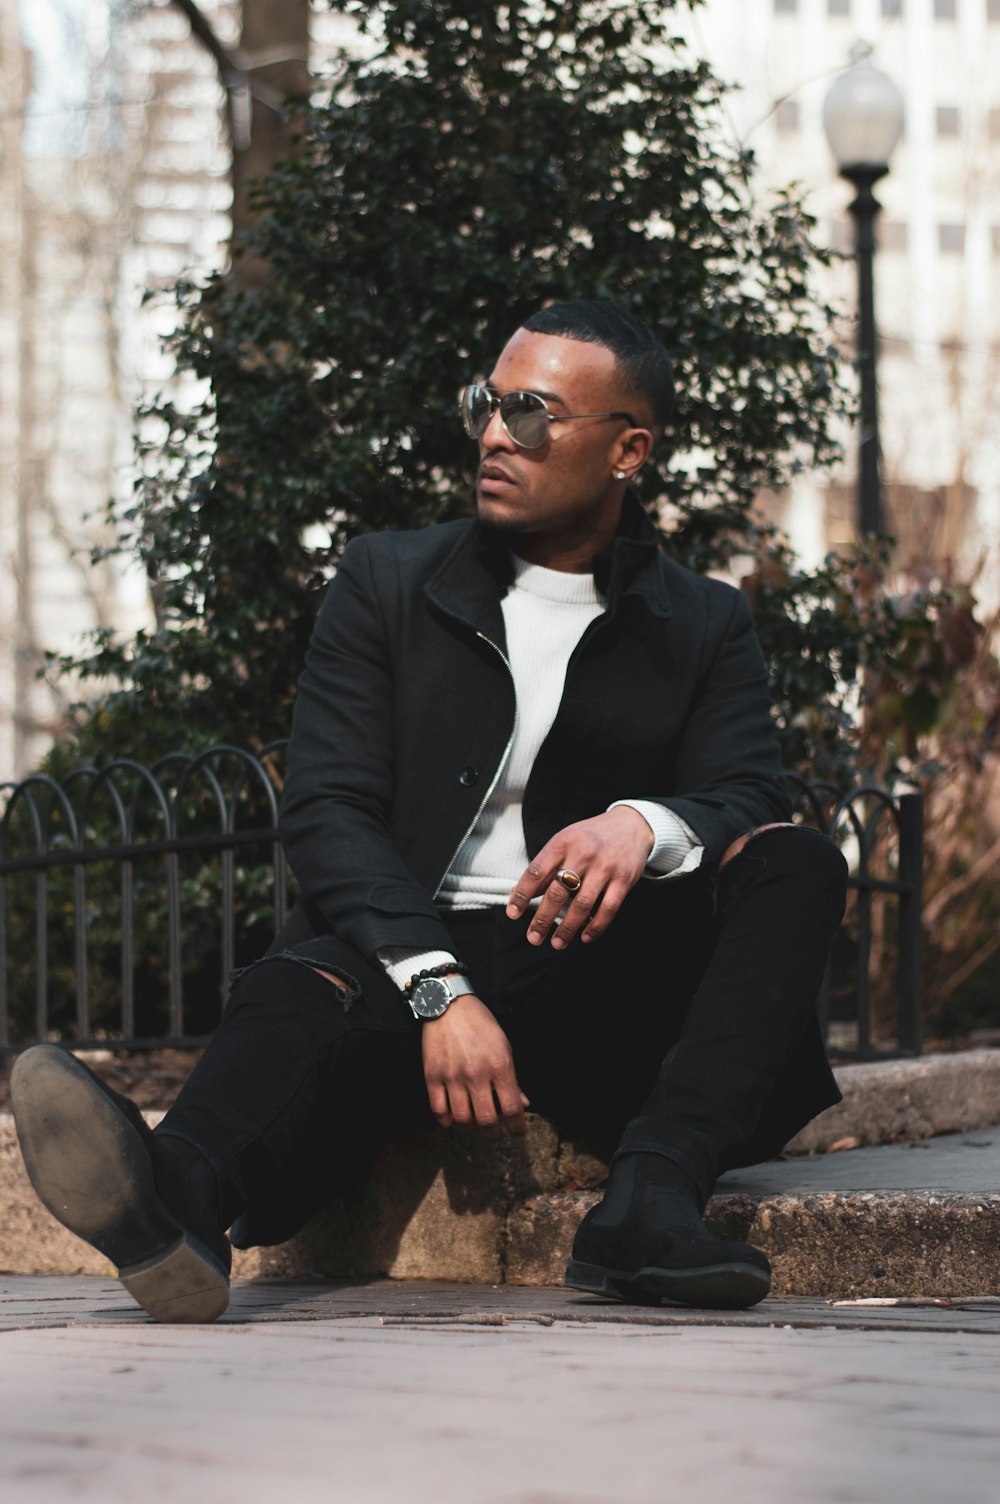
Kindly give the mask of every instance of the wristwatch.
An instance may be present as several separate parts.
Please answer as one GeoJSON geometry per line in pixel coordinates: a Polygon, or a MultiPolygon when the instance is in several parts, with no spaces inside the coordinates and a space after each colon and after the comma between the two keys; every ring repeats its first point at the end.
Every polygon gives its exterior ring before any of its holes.
{"type": "Polygon", "coordinates": [[[426,977],[414,983],[406,994],[415,1018],[428,1020],[440,1017],[457,997],[475,992],[473,985],[465,975],[452,974],[441,977],[426,977]]]}

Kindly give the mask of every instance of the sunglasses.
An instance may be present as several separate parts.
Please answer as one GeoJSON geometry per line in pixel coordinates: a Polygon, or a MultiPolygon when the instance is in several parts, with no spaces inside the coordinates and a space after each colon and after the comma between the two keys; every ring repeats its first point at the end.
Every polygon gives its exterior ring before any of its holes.
{"type": "Polygon", "coordinates": [[[549,424],[586,418],[599,419],[624,419],[636,427],[635,419],[628,412],[599,412],[579,414],[552,414],[542,397],[528,391],[515,391],[499,395],[490,387],[474,384],[465,388],[459,401],[464,428],[470,438],[478,440],[486,430],[495,412],[499,410],[502,424],[509,437],[521,448],[530,449],[541,447],[548,437],[549,424]]]}

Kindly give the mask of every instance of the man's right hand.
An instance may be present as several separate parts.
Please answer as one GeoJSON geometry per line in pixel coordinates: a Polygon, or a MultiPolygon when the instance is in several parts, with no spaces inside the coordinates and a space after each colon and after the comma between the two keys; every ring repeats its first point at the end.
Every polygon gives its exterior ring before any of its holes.
{"type": "Polygon", "coordinates": [[[484,1003],[473,994],[465,994],[456,999],[439,1018],[422,1023],[423,1065],[431,1110],[441,1127],[475,1126],[497,1133],[501,1119],[511,1134],[524,1134],[526,1126],[524,1110],[529,1104],[516,1079],[512,1052],[506,1035],[484,1003]]]}

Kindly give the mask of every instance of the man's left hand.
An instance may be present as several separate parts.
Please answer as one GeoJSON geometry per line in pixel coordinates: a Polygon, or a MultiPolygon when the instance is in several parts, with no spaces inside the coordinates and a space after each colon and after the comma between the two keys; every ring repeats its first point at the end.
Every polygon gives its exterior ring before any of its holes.
{"type": "Polygon", "coordinates": [[[547,842],[516,883],[506,907],[507,916],[515,920],[524,913],[532,899],[543,895],[527,931],[528,942],[540,946],[552,931],[552,948],[565,948],[580,931],[582,942],[592,941],[608,929],[628,893],[641,876],[654,843],[652,828],[638,811],[628,806],[619,806],[600,815],[566,827],[547,842]],[[574,894],[558,879],[558,872],[568,869],[583,880],[574,894]],[[554,922],[565,906],[565,914],[557,927],[554,922]]]}

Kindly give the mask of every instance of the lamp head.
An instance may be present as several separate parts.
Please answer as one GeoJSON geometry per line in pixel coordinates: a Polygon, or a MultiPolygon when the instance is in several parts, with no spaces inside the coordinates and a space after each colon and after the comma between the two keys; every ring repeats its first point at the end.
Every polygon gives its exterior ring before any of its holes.
{"type": "Polygon", "coordinates": [[[859,42],[852,50],[850,67],[840,74],[827,93],[823,108],[823,125],[840,173],[849,178],[859,173],[871,178],[883,175],[888,168],[889,159],[902,133],[904,120],[904,105],[902,93],[891,78],[871,63],[871,46],[859,42]]]}

